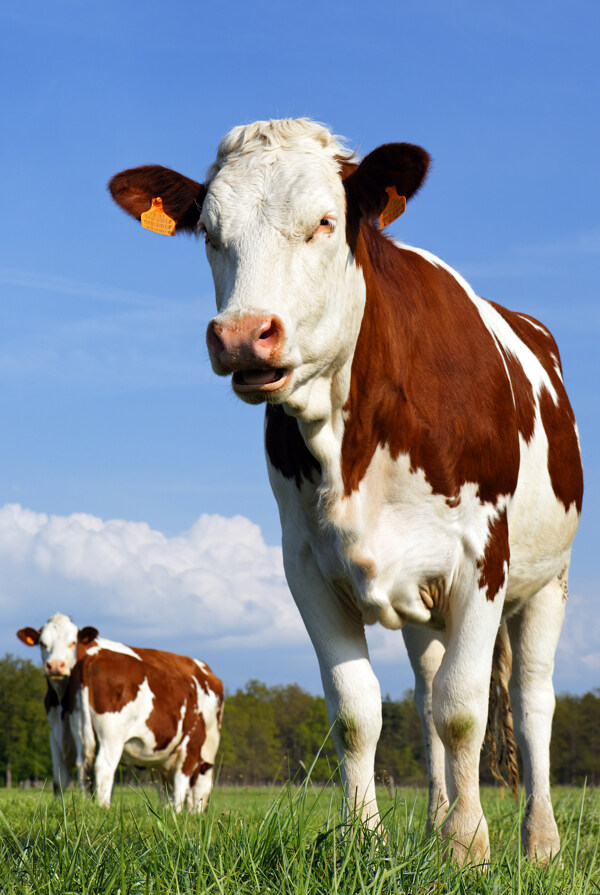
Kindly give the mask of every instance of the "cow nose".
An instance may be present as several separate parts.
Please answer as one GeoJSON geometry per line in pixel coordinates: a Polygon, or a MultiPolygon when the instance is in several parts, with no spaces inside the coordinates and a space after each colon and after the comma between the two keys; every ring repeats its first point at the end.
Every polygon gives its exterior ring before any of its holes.
{"type": "Polygon", "coordinates": [[[62,675],[66,674],[66,663],[62,660],[48,660],[45,665],[47,675],[62,675]]]}
{"type": "Polygon", "coordinates": [[[209,325],[207,332],[207,343],[211,358],[219,367],[219,372],[229,372],[255,367],[262,364],[273,364],[275,352],[282,345],[284,334],[284,326],[279,317],[271,314],[263,315],[246,315],[224,322],[213,319],[209,325]]]}

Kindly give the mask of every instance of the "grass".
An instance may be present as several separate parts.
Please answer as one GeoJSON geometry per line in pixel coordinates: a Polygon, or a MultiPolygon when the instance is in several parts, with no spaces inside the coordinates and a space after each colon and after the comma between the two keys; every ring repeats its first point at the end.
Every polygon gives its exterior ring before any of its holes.
{"type": "Polygon", "coordinates": [[[316,788],[309,786],[271,789],[217,788],[206,816],[175,815],[160,804],[154,792],[117,787],[113,807],[107,812],[72,790],[56,802],[48,792],[0,790],[0,892],[54,895],[125,895],[129,893],[214,893],[220,895],[235,893],[326,895],[345,893],[436,895],[483,893],[569,893],[587,895],[600,892],[600,863],[598,855],[600,792],[558,789],[553,792],[557,820],[563,843],[560,859],[546,868],[533,865],[520,853],[519,842],[519,811],[510,797],[501,801],[498,790],[483,790],[483,801],[492,840],[492,860],[486,872],[476,867],[461,869],[445,859],[439,838],[425,836],[426,795],[423,790],[399,790],[393,803],[385,791],[378,794],[387,836],[367,832],[358,824],[344,821],[339,810],[339,787],[316,788]]]}

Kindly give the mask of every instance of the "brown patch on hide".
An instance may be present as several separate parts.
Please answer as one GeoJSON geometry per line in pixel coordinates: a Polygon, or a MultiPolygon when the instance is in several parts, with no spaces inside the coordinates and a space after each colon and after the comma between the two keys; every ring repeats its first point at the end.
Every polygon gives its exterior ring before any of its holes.
{"type": "Polygon", "coordinates": [[[486,599],[491,602],[504,585],[510,558],[509,536],[506,510],[505,509],[490,523],[483,558],[479,560],[477,564],[480,574],[478,586],[486,589],[486,599]]]}
{"type": "Polygon", "coordinates": [[[99,714],[120,712],[126,705],[134,700],[145,677],[143,663],[130,656],[104,648],[91,656],[86,654],[79,664],[81,669],[81,685],[88,688],[89,693],[90,707],[99,714]]]}
{"type": "Polygon", "coordinates": [[[270,464],[286,478],[294,480],[298,490],[302,485],[302,480],[313,481],[321,476],[321,465],[308,449],[300,432],[296,419],[287,415],[280,405],[266,405],[266,416],[265,445],[270,464]]]}
{"type": "Polygon", "coordinates": [[[186,755],[181,769],[183,773],[190,777],[190,785],[192,785],[198,775],[200,765],[202,765],[201,750],[206,738],[206,725],[202,714],[195,715],[195,722],[190,727],[188,731],[188,741],[186,745],[186,755]]]}
{"type": "Polygon", "coordinates": [[[583,493],[583,476],[579,446],[574,422],[565,411],[563,400],[559,392],[559,402],[557,406],[548,390],[543,387],[539,398],[541,418],[548,440],[548,470],[555,496],[564,504],[566,512],[574,502],[579,515],[581,513],[583,493]]]}
{"type": "Polygon", "coordinates": [[[538,359],[548,375],[557,396],[556,405],[548,389],[542,388],[539,398],[541,420],[548,439],[548,470],[555,496],[563,503],[566,511],[574,503],[579,514],[582,508],[583,486],[583,475],[574,414],[564,387],[559,352],[555,342],[548,330],[534,318],[507,310],[499,305],[492,303],[516,334],[538,359]]]}
{"type": "Polygon", "coordinates": [[[433,492],[457,503],[461,487],[469,481],[477,484],[480,501],[495,503],[499,495],[515,492],[519,466],[518,428],[511,389],[498,348],[471,299],[452,275],[414,252],[396,246],[371,226],[361,223],[354,256],[365,278],[367,296],[365,310],[353,360],[341,459],[345,496],[358,489],[378,446],[387,447],[393,460],[401,454],[409,455],[411,472],[422,470],[433,492]]]}
{"type": "Polygon", "coordinates": [[[514,354],[503,346],[499,344],[499,348],[505,360],[513,392],[518,430],[528,444],[534,434],[535,421],[535,400],[532,386],[524,371],[522,364],[514,354]]]}

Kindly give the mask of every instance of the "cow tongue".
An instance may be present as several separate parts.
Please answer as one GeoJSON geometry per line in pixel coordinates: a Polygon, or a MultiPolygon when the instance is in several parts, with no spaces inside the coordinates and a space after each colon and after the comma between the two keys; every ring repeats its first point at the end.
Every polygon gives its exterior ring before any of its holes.
{"type": "Polygon", "coordinates": [[[274,369],[267,370],[247,370],[243,371],[238,374],[239,380],[248,385],[262,385],[270,383],[276,380],[280,375],[278,371],[274,369]]]}

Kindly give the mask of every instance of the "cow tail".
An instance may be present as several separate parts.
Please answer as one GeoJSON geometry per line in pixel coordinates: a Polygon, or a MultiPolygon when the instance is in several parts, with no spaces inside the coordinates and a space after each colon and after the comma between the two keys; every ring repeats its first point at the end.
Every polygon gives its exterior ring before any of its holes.
{"type": "Polygon", "coordinates": [[[493,776],[505,785],[509,786],[516,801],[518,801],[518,791],[519,775],[517,757],[517,749],[514,735],[513,720],[508,685],[512,668],[512,652],[506,622],[502,620],[499,628],[493,653],[487,730],[486,737],[490,743],[490,768],[493,776]],[[506,766],[508,774],[508,783],[500,769],[502,763],[506,766]]]}

